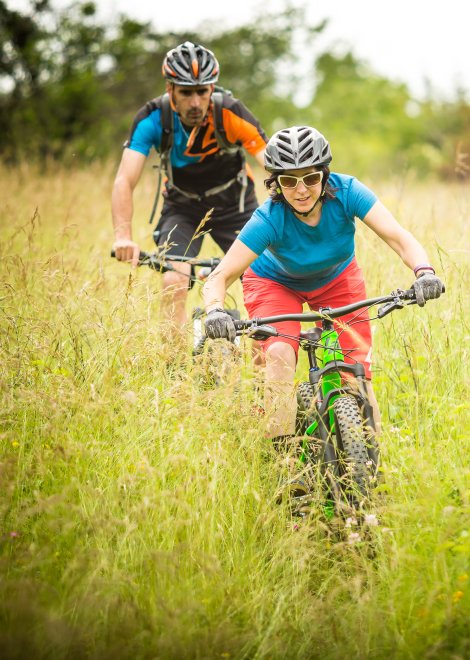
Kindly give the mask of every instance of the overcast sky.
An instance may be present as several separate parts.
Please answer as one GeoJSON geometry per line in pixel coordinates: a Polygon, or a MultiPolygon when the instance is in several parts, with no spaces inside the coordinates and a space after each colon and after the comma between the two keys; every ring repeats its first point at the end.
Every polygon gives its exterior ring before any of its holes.
{"type": "MultiPolygon", "coordinates": [[[[317,53],[334,45],[338,48],[345,44],[351,47],[356,56],[367,61],[377,72],[391,79],[406,82],[412,93],[420,98],[425,92],[425,79],[429,80],[435,92],[447,96],[452,95],[458,86],[463,87],[470,98],[470,0],[390,0],[386,2],[379,0],[336,0],[332,3],[316,0],[290,0],[293,6],[308,5],[308,22],[314,26],[327,17],[330,23],[316,46],[317,53]]],[[[158,31],[194,29],[204,21],[211,20],[218,26],[227,27],[248,22],[256,15],[260,7],[264,12],[278,9],[285,4],[282,0],[239,0],[229,3],[222,0],[131,0],[95,0],[102,18],[111,18],[117,11],[140,20],[151,21],[158,31]]],[[[8,0],[9,7],[24,7],[28,0],[8,0]]],[[[69,4],[68,0],[51,0],[53,5],[61,7],[69,4]]]]}

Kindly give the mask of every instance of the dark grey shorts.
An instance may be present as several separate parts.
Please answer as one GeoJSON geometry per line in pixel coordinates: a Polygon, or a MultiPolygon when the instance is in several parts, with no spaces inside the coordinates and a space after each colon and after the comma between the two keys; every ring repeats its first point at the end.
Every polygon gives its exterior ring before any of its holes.
{"type": "Polygon", "coordinates": [[[211,216],[206,222],[202,222],[210,206],[196,202],[190,202],[184,197],[181,202],[165,200],[161,216],[153,236],[158,247],[164,248],[166,254],[182,256],[195,257],[199,254],[204,236],[208,233],[225,254],[258,205],[254,192],[246,195],[244,212],[240,213],[237,206],[231,205],[225,208],[215,206],[211,216]]]}

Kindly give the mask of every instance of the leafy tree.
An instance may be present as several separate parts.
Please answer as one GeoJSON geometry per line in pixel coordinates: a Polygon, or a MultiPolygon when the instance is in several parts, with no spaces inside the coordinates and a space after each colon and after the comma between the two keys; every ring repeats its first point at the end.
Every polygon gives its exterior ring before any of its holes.
{"type": "Polygon", "coordinates": [[[295,107],[289,99],[290,87],[278,92],[279,68],[292,62],[294,37],[302,29],[310,37],[323,29],[322,25],[308,29],[302,28],[302,12],[288,9],[274,16],[264,16],[262,22],[212,34],[208,32],[157,34],[148,23],[142,23],[120,16],[114,25],[105,28],[98,23],[94,4],[90,2],[75,3],[64,12],[52,12],[48,1],[33,2],[29,15],[10,10],[1,2],[3,48],[1,73],[13,81],[13,91],[0,95],[0,110],[9,129],[0,139],[0,150],[10,157],[22,155],[27,149],[28,153],[64,158],[73,153],[88,157],[105,155],[113,145],[120,145],[136,111],[145,101],[163,91],[164,83],[161,73],[161,63],[166,51],[187,39],[203,43],[215,51],[221,64],[222,84],[231,89],[262,119],[268,131],[280,105],[286,117],[295,115],[295,107]]]}
{"type": "Polygon", "coordinates": [[[316,62],[318,84],[310,115],[312,123],[329,136],[333,149],[337,151],[336,167],[364,174],[373,162],[374,173],[387,174],[405,165],[407,149],[421,138],[419,124],[409,110],[412,99],[405,85],[394,83],[377,75],[350,53],[340,56],[325,52],[316,62]]]}
{"type": "Polygon", "coordinates": [[[429,150],[434,156],[435,165],[434,169],[449,179],[456,178],[462,180],[470,178],[470,107],[466,101],[465,93],[461,90],[455,102],[440,102],[430,98],[422,105],[421,119],[423,130],[429,150]]]}
{"type": "Polygon", "coordinates": [[[95,5],[89,2],[78,5],[59,15],[52,12],[47,0],[33,2],[31,15],[24,15],[6,8],[5,2],[0,3],[1,32],[2,42],[1,70],[4,80],[7,75],[13,88],[9,94],[3,93],[0,97],[0,111],[4,125],[9,128],[0,137],[0,150],[9,158],[35,155],[60,157],[67,146],[84,137],[84,133],[94,123],[105,100],[96,72],[96,63],[100,55],[104,29],[95,23],[95,5]]]}
{"type": "Polygon", "coordinates": [[[274,15],[261,15],[250,24],[222,31],[213,25],[202,25],[196,32],[157,33],[150,24],[119,15],[111,25],[102,25],[98,19],[94,2],[81,0],[62,11],[54,10],[48,0],[31,0],[29,11],[12,10],[0,0],[0,119],[3,129],[0,133],[0,155],[11,162],[26,157],[55,158],[65,162],[103,157],[119,150],[137,109],[164,90],[161,64],[166,51],[187,39],[204,44],[215,51],[221,66],[221,84],[243,100],[259,119],[269,134],[287,124],[312,124],[326,134],[332,143],[336,168],[362,175],[373,169],[375,175],[386,175],[412,166],[423,174],[433,171],[464,178],[469,175],[470,131],[470,108],[462,91],[453,102],[440,102],[430,96],[424,103],[413,100],[406,86],[389,81],[349,53],[342,56],[327,52],[317,58],[311,71],[305,70],[305,55],[313,56],[312,46],[326,23],[308,26],[304,12],[289,6],[274,15]],[[310,79],[317,83],[310,102],[301,108],[293,102],[298,86],[305,88],[305,81],[310,79]],[[298,45],[302,47],[302,67],[299,67],[298,45]]]}
{"type": "Polygon", "coordinates": [[[310,107],[306,109],[305,119],[325,133],[331,141],[335,159],[335,168],[364,176],[372,171],[375,176],[388,176],[411,168],[423,176],[433,172],[443,172],[450,176],[467,177],[465,153],[470,151],[470,109],[462,93],[457,103],[440,103],[432,99],[422,102],[414,101],[405,84],[398,84],[378,75],[366,64],[358,60],[350,52],[340,56],[325,52],[315,62],[315,74],[318,82],[314,98],[310,107]]]}

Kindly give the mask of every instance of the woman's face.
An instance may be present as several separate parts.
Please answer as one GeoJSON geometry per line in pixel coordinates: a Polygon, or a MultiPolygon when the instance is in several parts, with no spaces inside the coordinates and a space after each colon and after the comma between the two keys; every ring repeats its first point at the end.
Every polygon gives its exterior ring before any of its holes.
{"type": "Polygon", "coordinates": [[[304,213],[310,210],[318,199],[321,193],[322,187],[322,172],[313,167],[302,168],[302,169],[286,171],[284,175],[278,175],[278,182],[282,192],[287,202],[296,210],[300,213],[304,213]],[[307,178],[307,180],[301,180],[295,181],[287,177],[307,178]],[[307,175],[317,173],[317,176],[308,178],[307,175]],[[282,183],[291,184],[287,186],[282,183]]]}

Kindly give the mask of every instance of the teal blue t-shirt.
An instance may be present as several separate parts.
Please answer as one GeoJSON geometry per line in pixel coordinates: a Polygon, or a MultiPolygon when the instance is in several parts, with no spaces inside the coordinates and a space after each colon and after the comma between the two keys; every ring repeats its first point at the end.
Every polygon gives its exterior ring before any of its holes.
{"type": "Polygon", "coordinates": [[[343,271],[353,260],[354,252],[355,216],[362,220],[378,199],[376,195],[354,177],[331,172],[328,182],[335,191],[335,199],[326,201],[323,205],[320,222],[317,226],[312,227],[299,220],[288,206],[281,202],[274,202],[270,199],[257,209],[239,234],[238,239],[259,256],[250,266],[257,275],[273,280],[297,291],[312,291],[329,283],[343,271]]]}

